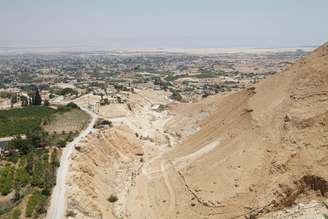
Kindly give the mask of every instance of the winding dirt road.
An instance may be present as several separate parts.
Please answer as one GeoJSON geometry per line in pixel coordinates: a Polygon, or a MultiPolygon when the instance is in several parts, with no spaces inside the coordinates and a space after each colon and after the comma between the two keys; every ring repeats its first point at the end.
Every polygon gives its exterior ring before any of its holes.
{"type": "MultiPolygon", "coordinates": [[[[177,203],[175,189],[174,191],[174,186],[171,182],[172,179],[169,172],[171,170],[178,171],[190,165],[195,161],[203,156],[204,156],[212,151],[218,146],[220,145],[220,140],[216,140],[204,146],[193,152],[184,156],[178,157],[174,160],[170,160],[163,158],[163,154],[169,153],[163,151],[158,155],[154,157],[146,163],[143,167],[141,172],[144,177],[147,177],[145,182],[147,187],[151,181],[156,180],[162,178],[168,193],[168,202],[169,206],[168,207],[167,212],[173,212],[175,208],[177,203]],[[159,167],[151,165],[156,161],[160,161],[159,167]]],[[[148,200],[152,200],[149,195],[151,195],[147,193],[148,200]]],[[[151,213],[156,214],[156,211],[151,213]]],[[[153,201],[149,201],[150,203],[153,201]]]]}
{"type": "MultiPolygon", "coordinates": [[[[209,153],[217,147],[220,143],[220,141],[219,140],[208,144],[203,147],[192,153],[176,159],[172,161],[170,161],[172,164],[174,166],[179,170],[189,165],[194,161],[205,155],[209,153]]],[[[147,162],[142,169],[142,174],[148,178],[148,179],[152,179],[157,178],[162,176],[157,174],[162,173],[168,169],[165,164],[162,163],[166,160],[162,160],[161,166],[161,170],[148,171],[152,168],[150,168],[152,163],[157,160],[162,158],[161,157],[166,153],[163,152],[158,155],[147,162]]]]}
{"type": "Polygon", "coordinates": [[[67,173],[68,173],[70,162],[70,157],[73,151],[75,145],[76,145],[88,135],[92,131],[97,119],[97,115],[85,108],[80,108],[92,117],[88,126],[85,130],[81,132],[79,136],[78,136],[64,148],[63,153],[60,160],[60,166],[57,171],[56,185],[53,190],[50,203],[50,206],[47,213],[47,219],[61,219],[65,217],[66,201],[65,193],[66,185],[65,185],[67,173]]]}

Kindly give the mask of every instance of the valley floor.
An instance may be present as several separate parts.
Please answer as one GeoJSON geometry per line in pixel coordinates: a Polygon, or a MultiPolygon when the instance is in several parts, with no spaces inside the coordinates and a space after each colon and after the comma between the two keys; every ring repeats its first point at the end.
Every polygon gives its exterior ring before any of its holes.
{"type": "MultiPolygon", "coordinates": [[[[219,145],[221,141],[213,141],[195,150],[172,159],[165,157],[167,153],[173,150],[175,146],[187,137],[199,130],[197,122],[207,116],[210,112],[201,107],[195,112],[190,112],[189,121],[184,124],[170,123],[173,117],[180,113],[173,110],[157,110],[160,104],[175,106],[168,97],[168,93],[144,90],[130,97],[130,109],[126,109],[120,105],[110,105],[99,109],[99,116],[108,119],[113,122],[113,128],[108,129],[96,130],[83,141],[72,154],[70,171],[67,183],[68,202],[67,215],[77,218],[164,218],[179,214],[176,210],[179,201],[176,197],[178,192],[186,193],[195,202],[205,202],[185,186],[184,177],[179,170],[187,167],[195,160],[209,153],[219,145]],[[112,195],[118,198],[113,204],[109,199],[112,195]],[[176,191],[177,180],[183,186],[176,191]],[[120,115],[116,116],[119,110],[120,115]]],[[[77,103],[82,106],[87,102],[81,97],[77,103]]],[[[214,208],[220,205],[216,203],[212,203],[214,208]]],[[[90,102],[90,96],[87,101],[90,102]]]]}

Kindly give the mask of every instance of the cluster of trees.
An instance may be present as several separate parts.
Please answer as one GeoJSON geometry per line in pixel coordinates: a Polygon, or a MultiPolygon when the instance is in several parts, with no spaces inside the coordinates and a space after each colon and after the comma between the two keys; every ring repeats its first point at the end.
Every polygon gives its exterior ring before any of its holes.
{"type": "Polygon", "coordinates": [[[114,84],[114,88],[115,88],[117,92],[124,91],[129,92],[133,92],[133,89],[131,89],[120,84],[114,84]]]}
{"type": "Polygon", "coordinates": [[[43,106],[39,106],[37,107],[30,107],[18,108],[7,110],[0,110],[0,137],[4,137],[11,136],[26,134],[31,130],[37,130],[43,122],[47,122],[51,120],[51,118],[57,113],[61,113],[57,110],[43,106]]]}
{"type": "Polygon", "coordinates": [[[180,78],[188,77],[190,75],[186,74],[176,75],[174,73],[170,73],[166,78],[165,76],[165,80],[168,81],[174,81],[180,78]]]}
{"type": "Polygon", "coordinates": [[[111,121],[102,119],[98,119],[95,125],[94,124],[94,128],[100,129],[101,128],[108,126],[109,128],[113,127],[113,125],[111,121]]]}
{"type": "MultiPolygon", "coordinates": [[[[28,107],[6,110],[0,110],[0,136],[17,136],[5,146],[3,153],[0,158],[7,161],[0,165],[0,195],[14,194],[12,204],[16,206],[22,201],[24,197],[28,197],[25,213],[26,217],[37,217],[46,212],[46,206],[53,187],[56,181],[56,170],[59,165],[59,151],[58,147],[63,147],[77,135],[79,131],[73,132],[48,133],[42,127],[51,121],[55,116],[80,107],[74,103],[70,103],[57,109],[41,106],[42,100],[39,89],[33,90],[25,100],[28,107]],[[39,107],[29,107],[29,105],[37,106],[39,107]]],[[[19,216],[21,212],[14,211],[19,208],[13,208],[11,211],[19,216]]],[[[4,211],[0,211],[1,216],[4,211]]],[[[9,212],[10,208],[5,211],[9,212]]]]}
{"type": "Polygon", "coordinates": [[[69,103],[64,106],[62,106],[58,107],[58,111],[63,112],[68,111],[74,109],[79,109],[80,107],[76,104],[72,102],[69,103]]]}
{"type": "Polygon", "coordinates": [[[64,96],[71,95],[71,96],[75,95],[76,96],[78,95],[78,91],[71,88],[65,88],[63,89],[58,91],[56,94],[64,96]]]}
{"type": "MultiPolygon", "coordinates": [[[[39,88],[36,87],[34,91],[29,93],[28,96],[29,97],[23,96],[20,97],[21,101],[21,105],[24,107],[30,105],[38,106],[42,105],[42,97],[41,97],[39,88]]],[[[49,105],[48,99],[47,101],[46,99],[45,104],[49,105]]]]}
{"type": "Polygon", "coordinates": [[[51,191],[56,181],[56,170],[59,165],[58,153],[57,150],[52,150],[51,153],[48,149],[42,148],[44,149],[32,150],[25,154],[18,157],[11,157],[6,166],[0,168],[0,191],[1,195],[7,195],[13,191],[13,203],[18,203],[28,194],[32,191],[32,195],[29,197],[25,212],[26,217],[36,216],[35,217],[46,212],[47,201],[51,193],[51,191]]]}
{"type": "Polygon", "coordinates": [[[8,162],[6,174],[1,173],[0,176],[0,187],[8,189],[1,190],[2,196],[7,194],[18,185],[23,187],[30,183],[34,186],[41,188],[47,189],[47,192],[49,192],[48,184],[47,180],[54,178],[55,170],[59,163],[56,148],[51,154],[51,159],[49,159],[48,151],[49,150],[45,148],[40,146],[44,146],[46,139],[45,132],[38,131],[30,134],[24,139],[20,137],[16,137],[15,139],[11,141],[7,147],[10,149],[18,150],[18,153],[12,155],[6,158],[8,162]],[[3,187],[2,183],[4,182],[3,177],[8,179],[10,174],[15,175],[12,180],[16,180],[16,181],[6,185],[3,187]],[[51,167],[51,176],[45,174],[50,174],[48,170],[45,169],[51,167]],[[48,165],[49,160],[51,165],[49,166],[48,165]],[[11,162],[15,165],[10,165],[11,162]],[[36,147],[37,144],[39,148],[36,147]]]}
{"type": "Polygon", "coordinates": [[[40,92],[40,89],[37,87],[33,86],[28,88],[28,94],[27,96],[23,95],[18,95],[17,93],[9,92],[6,91],[0,92],[0,97],[10,99],[12,109],[14,105],[20,101],[21,102],[21,106],[24,107],[31,105],[38,106],[42,105],[42,102],[45,106],[49,106],[49,102],[46,98],[43,102],[40,92]]]}
{"type": "MultiPolygon", "coordinates": [[[[18,153],[21,156],[27,155],[32,151],[36,149],[44,148],[48,146],[52,146],[65,147],[67,142],[71,142],[78,133],[77,131],[73,132],[74,131],[66,132],[64,131],[59,133],[55,132],[51,134],[45,131],[42,127],[38,127],[27,132],[23,139],[19,134],[7,144],[5,148],[7,152],[7,156],[9,157],[18,153]]],[[[47,123],[46,119],[43,123],[47,123]]],[[[68,109],[61,109],[66,111],[68,109]]]]}
{"type": "Polygon", "coordinates": [[[27,131],[26,138],[23,139],[21,136],[17,136],[12,140],[10,141],[6,147],[7,150],[11,151],[18,150],[21,155],[25,155],[29,153],[35,148],[39,148],[44,147],[49,144],[49,134],[41,129],[42,128],[40,128],[35,130],[28,132],[27,131]]]}
{"type": "Polygon", "coordinates": [[[166,91],[171,87],[173,87],[173,86],[169,81],[165,81],[158,77],[159,78],[155,78],[154,80],[154,84],[157,85],[159,85],[161,88],[162,89],[166,91]]]}
{"type": "Polygon", "coordinates": [[[110,103],[110,102],[108,98],[103,98],[100,100],[100,105],[102,106],[111,104],[110,103]]]}
{"type": "Polygon", "coordinates": [[[178,101],[182,101],[183,99],[181,95],[178,91],[174,89],[170,89],[171,93],[172,93],[171,98],[178,101]]]}
{"type": "Polygon", "coordinates": [[[67,141],[71,141],[76,133],[59,133],[49,134],[41,128],[26,133],[26,137],[16,136],[13,140],[9,142],[5,149],[10,153],[2,158],[7,160],[6,166],[0,166],[0,195],[7,195],[13,191],[14,196],[13,203],[19,203],[27,194],[31,194],[27,202],[25,213],[26,217],[37,217],[46,212],[47,206],[47,201],[56,182],[56,169],[60,166],[58,148],[54,147],[45,147],[51,145],[55,140],[58,146],[65,146],[67,141]],[[59,140],[58,136],[62,136],[63,138],[59,140]]]}

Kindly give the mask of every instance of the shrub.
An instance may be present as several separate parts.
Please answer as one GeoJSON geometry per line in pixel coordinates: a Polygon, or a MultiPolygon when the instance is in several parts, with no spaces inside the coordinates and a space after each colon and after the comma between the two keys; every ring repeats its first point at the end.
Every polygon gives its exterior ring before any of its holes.
{"type": "Polygon", "coordinates": [[[21,214],[21,210],[17,208],[13,211],[12,215],[12,219],[19,219],[19,218],[21,214]]]}
{"type": "Polygon", "coordinates": [[[178,101],[182,101],[182,97],[178,91],[171,89],[172,94],[171,97],[173,99],[178,101]]]}
{"type": "Polygon", "coordinates": [[[113,125],[111,121],[102,119],[98,119],[95,125],[94,124],[94,128],[103,128],[104,126],[113,127],[113,125]]]}
{"type": "Polygon", "coordinates": [[[28,201],[26,207],[26,211],[25,213],[27,217],[31,217],[32,216],[34,212],[36,212],[36,214],[44,213],[43,209],[44,209],[47,199],[47,197],[43,195],[42,195],[40,191],[35,191],[31,196],[28,201]],[[35,211],[36,209],[38,211],[35,211]]]}
{"type": "Polygon", "coordinates": [[[50,93],[49,95],[49,99],[52,99],[56,97],[53,93],[50,93]]]}
{"type": "Polygon", "coordinates": [[[35,160],[33,171],[32,180],[32,182],[31,182],[33,186],[37,186],[41,188],[45,185],[44,180],[46,172],[46,168],[48,167],[48,163],[47,159],[46,161],[42,159],[41,160],[41,156],[40,158],[35,160]]]}
{"type": "Polygon", "coordinates": [[[100,105],[103,105],[101,106],[105,105],[109,105],[110,103],[108,99],[109,98],[105,98],[100,101],[100,105]]]}
{"type": "Polygon", "coordinates": [[[118,197],[114,195],[111,195],[108,199],[109,202],[113,203],[117,201],[118,201],[118,197]]]}
{"type": "Polygon", "coordinates": [[[76,213],[74,211],[70,210],[71,211],[67,211],[66,216],[67,217],[75,217],[76,215],[76,213]]]}
{"type": "Polygon", "coordinates": [[[7,148],[10,149],[18,149],[20,153],[20,154],[25,155],[32,151],[32,146],[30,141],[23,139],[19,136],[16,136],[15,138],[8,143],[7,148]]]}
{"type": "Polygon", "coordinates": [[[12,191],[14,179],[14,167],[8,165],[0,169],[0,193],[3,195],[7,195],[12,191]]]}
{"type": "Polygon", "coordinates": [[[20,168],[16,170],[15,179],[16,183],[22,187],[26,186],[29,182],[30,181],[30,177],[25,167],[21,167],[23,168],[20,168]]]}
{"type": "Polygon", "coordinates": [[[112,122],[107,120],[104,120],[100,123],[103,125],[107,125],[111,127],[112,126],[112,122]]]}
{"type": "Polygon", "coordinates": [[[79,109],[79,106],[76,104],[72,102],[69,103],[65,106],[70,109],[79,109]]]}
{"type": "Polygon", "coordinates": [[[66,145],[66,141],[65,140],[61,140],[58,142],[58,146],[61,147],[65,147],[66,145]]]}
{"type": "Polygon", "coordinates": [[[63,96],[72,95],[78,95],[78,91],[75,90],[71,88],[65,88],[60,91],[56,93],[58,93],[58,94],[63,96]]]}
{"type": "Polygon", "coordinates": [[[74,139],[73,134],[70,133],[70,134],[66,136],[65,140],[67,141],[65,142],[72,142],[74,139]]]}
{"type": "Polygon", "coordinates": [[[47,100],[44,100],[44,106],[49,106],[50,104],[49,100],[45,99],[47,100]]]}
{"type": "Polygon", "coordinates": [[[167,109],[169,107],[166,105],[160,104],[157,110],[157,111],[161,112],[167,109]]]}

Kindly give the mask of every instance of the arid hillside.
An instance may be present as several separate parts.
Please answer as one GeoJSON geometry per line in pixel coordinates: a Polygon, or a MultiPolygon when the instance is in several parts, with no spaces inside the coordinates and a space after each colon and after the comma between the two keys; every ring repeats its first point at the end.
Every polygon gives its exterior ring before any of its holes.
{"type": "MultiPolygon", "coordinates": [[[[148,96],[147,102],[137,101],[132,107],[128,115],[113,119],[114,127],[109,130],[95,131],[73,154],[69,186],[67,217],[78,218],[185,218],[193,219],[206,218],[289,218],[284,214],[273,215],[283,209],[291,209],[300,203],[305,204],[314,201],[320,204],[328,190],[328,46],[326,43],[307,57],[298,61],[287,69],[243,91],[225,95],[209,97],[197,103],[179,104],[166,101],[164,111],[154,110],[156,96],[148,96]]],[[[309,213],[311,218],[322,218],[326,208],[321,208],[309,213]]],[[[100,109],[99,114],[107,118],[110,116],[100,109]]],[[[146,93],[137,93],[135,97],[144,96],[146,93]]],[[[108,112],[114,109],[108,107],[108,112]]],[[[306,213],[296,212],[301,215],[306,213]]]]}
{"type": "Polygon", "coordinates": [[[181,191],[175,193],[175,212],[179,212],[178,218],[235,218],[247,216],[260,216],[268,212],[288,207],[298,202],[306,202],[313,199],[319,199],[328,191],[328,173],[327,169],[328,145],[328,44],[325,44],[306,58],[297,62],[286,70],[244,91],[218,98],[215,104],[216,109],[206,119],[202,121],[200,130],[163,157],[168,163],[172,179],[175,175],[174,191],[181,191]],[[207,147],[209,149],[200,156],[190,156],[193,152],[202,150],[207,147]],[[216,146],[209,147],[212,143],[216,146]]]}

